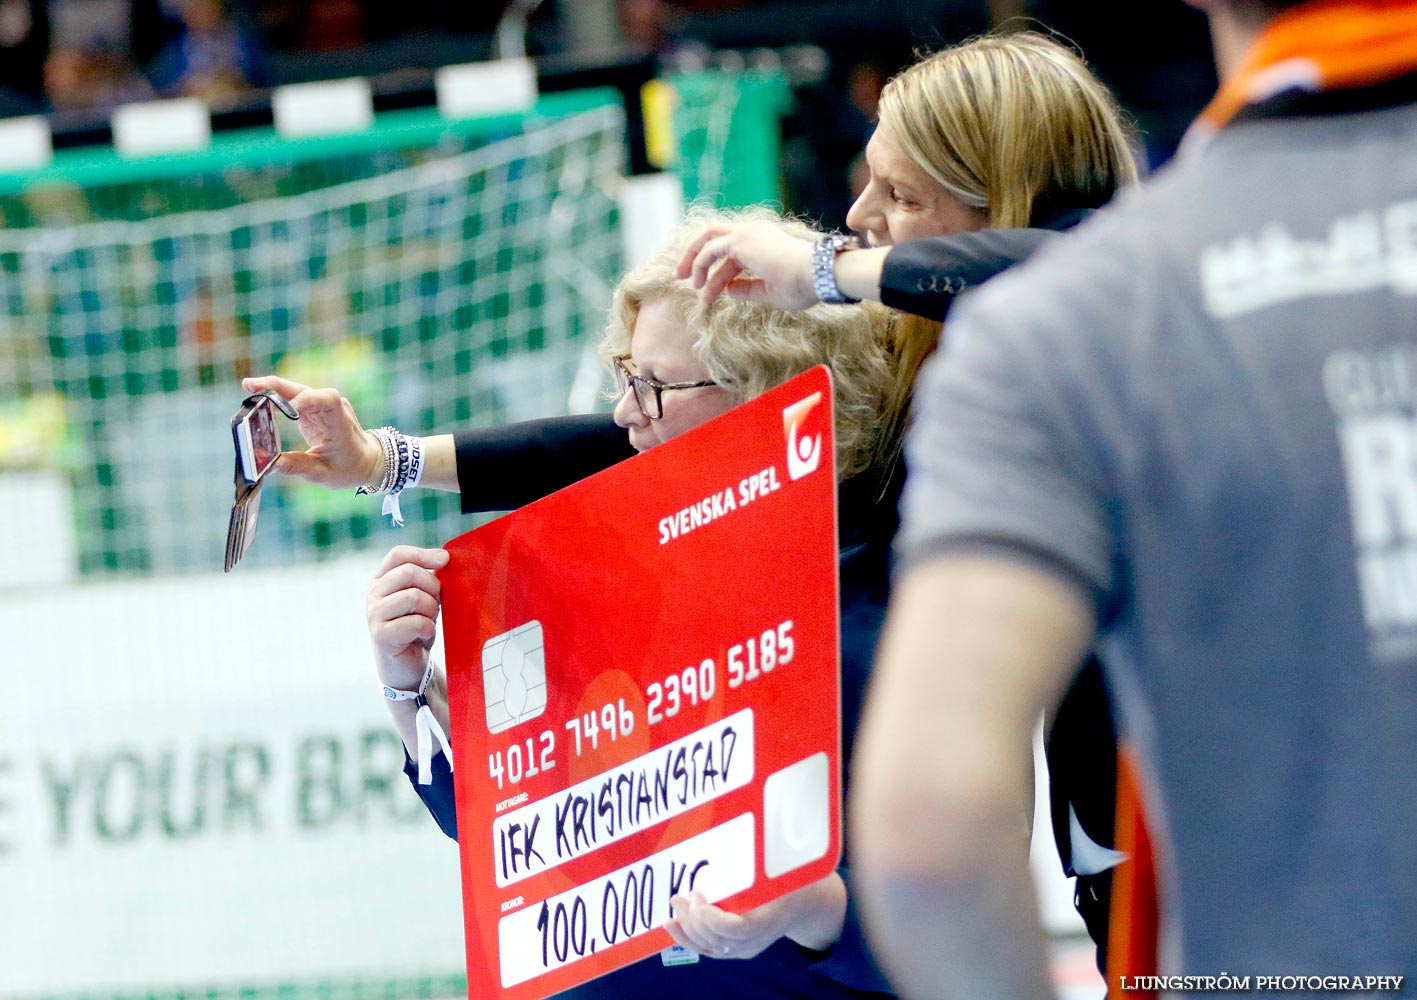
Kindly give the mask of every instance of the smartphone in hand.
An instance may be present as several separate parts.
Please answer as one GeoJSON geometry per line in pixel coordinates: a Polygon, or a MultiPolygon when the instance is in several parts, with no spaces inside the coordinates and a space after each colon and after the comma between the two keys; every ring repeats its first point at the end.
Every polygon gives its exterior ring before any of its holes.
{"type": "Polygon", "coordinates": [[[246,398],[232,418],[231,425],[236,454],[235,483],[235,497],[229,522],[223,570],[229,572],[246,552],[254,539],[263,477],[274,465],[281,452],[279,432],[276,419],[277,409],[293,420],[298,414],[287,401],[273,392],[267,391],[246,398]]]}
{"type": "Polygon", "coordinates": [[[232,420],[234,442],[244,478],[251,483],[258,482],[274,464],[281,451],[279,430],[276,421],[275,405],[271,396],[259,395],[245,401],[232,420]]]}

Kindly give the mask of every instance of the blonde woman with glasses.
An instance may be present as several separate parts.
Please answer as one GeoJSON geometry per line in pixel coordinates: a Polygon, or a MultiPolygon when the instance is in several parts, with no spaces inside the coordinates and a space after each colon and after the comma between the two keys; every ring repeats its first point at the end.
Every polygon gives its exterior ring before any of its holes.
{"type": "MultiPolygon", "coordinates": [[[[893,381],[887,344],[892,317],[886,310],[857,307],[789,312],[765,304],[726,300],[708,305],[674,272],[684,248],[707,226],[746,217],[699,212],[650,261],[627,274],[618,285],[600,351],[619,388],[612,419],[632,451],[642,452],[687,432],[820,363],[832,371],[839,496],[843,735],[850,748],[884,609],[889,540],[894,524],[894,504],[877,504],[878,488],[865,473],[878,449],[880,417],[893,381]]],[[[889,996],[888,985],[868,954],[848,895],[844,870],[745,914],[730,913],[693,892],[673,898],[677,918],[666,927],[680,944],[704,957],[696,964],[668,966],[654,956],[561,995],[570,997],[777,1000],[790,997],[865,998],[889,996]]],[[[445,550],[398,546],[388,554],[367,592],[366,613],[380,684],[399,691],[417,688],[427,670],[441,602],[437,571],[448,563],[445,550]]],[[[457,836],[452,775],[443,752],[419,762],[414,701],[390,701],[389,707],[409,754],[406,773],[443,831],[457,836]]],[[[439,667],[424,694],[443,730],[449,728],[445,676],[439,667]]],[[[758,210],[746,216],[802,240],[821,236],[803,225],[758,210]]]]}

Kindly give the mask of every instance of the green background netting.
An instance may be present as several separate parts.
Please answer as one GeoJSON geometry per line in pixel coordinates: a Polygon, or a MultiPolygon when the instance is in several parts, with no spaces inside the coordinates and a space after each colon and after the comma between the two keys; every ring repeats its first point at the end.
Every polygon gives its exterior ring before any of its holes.
{"type": "MultiPolygon", "coordinates": [[[[6,967],[78,967],[66,955],[100,956],[113,979],[38,991],[0,972],[2,1000],[365,1000],[456,996],[467,989],[454,949],[428,959],[411,932],[391,975],[285,973],[261,941],[329,944],[371,915],[341,904],[340,886],[377,879],[399,913],[418,914],[422,900],[398,870],[371,863],[389,837],[440,839],[399,777],[399,817],[306,829],[291,818],[294,798],[272,799],[271,829],[228,834],[216,828],[170,844],[154,819],[132,840],[99,839],[77,803],[102,795],[104,776],[145,761],[150,783],[169,758],[190,787],[200,756],[218,739],[270,748],[274,780],[297,766],[283,750],[343,725],[388,735],[381,704],[370,694],[358,599],[374,553],[395,543],[436,544],[471,527],[453,496],[420,490],[403,498],[408,527],[392,530],[375,500],[283,483],[265,491],[257,543],[231,578],[219,573],[233,480],[229,419],[241,397],[240,376],[269,371],[345,391],[365,421],[423,434],[604,406],[594,348],[623,258],[617,197],[625,173],[625,113],[611,91],[545,96],[533,113],[450,123],[429,110],[382,114],[368,134],[288,141],[267,130],[218,135],[205,152],[128,160],[108,150],[63,151],[47,169],[0,177],[0,495],[12,551],[46,520],[72,535],[71,566],[36,587],[27,573],[7,573],[0,618],[17,639],[12,664],[65,662],[62,739],[26,709],[0,724],[0,884],[6,887],[0,937],[53,942],[52,951],[6,967]],[[253,888],[266,914],[240,944],[260,955],[247,976],[172,974],[166,936],[134,930],[164,919],[204,946],[212,899],[191,887],[210,879],[238,899],[242,872],[273,873],[253,888]],[[318,856],[339,876],[327,889],[331,921],[281,927],[282,891],[309,911],[309,892],[284,886],[318,856]],[[74,780],[73,831],[58,837],[58,774],[74,780]],[[81,912],[121,913],[90,939],[72,931],[81,912]],[[133,968],[170,970],[148,989],[131,989],[133,968]],[[67,497],[59,517],[16,497],[67,497]],[[230,858],[232,879],[211,872],[210,857],[230,858]],[[290,684],[308,684],[308,705],[290,694],[290,684]]],[[[681,153],[673,165],[690,196],[728,205],[778,197],[775,127],[786,90],[761,74],[684,77],[672,122],[681,153]]],[[[144,807],[114,783],[107,806],[117,816],[144,807]]],[[[457,877],[445,857],[435,875],[457,877]]]]}

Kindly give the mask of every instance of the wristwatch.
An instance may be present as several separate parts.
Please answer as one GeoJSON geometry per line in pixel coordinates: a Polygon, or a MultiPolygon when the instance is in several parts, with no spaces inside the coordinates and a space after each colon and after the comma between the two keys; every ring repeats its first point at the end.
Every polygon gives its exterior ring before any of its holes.
{"type": "Polygon", "coordinates": [[[861,300],[844,295],[837,284],[835,272],[835,262],[837,254],[846,249],[854,248],[857,244],[853,238],[840,233],[834,233],[823,237],[813,245],[812,258],[812,273],[813,289],[820,302],[830,304],[853,304],[861,300]]]}

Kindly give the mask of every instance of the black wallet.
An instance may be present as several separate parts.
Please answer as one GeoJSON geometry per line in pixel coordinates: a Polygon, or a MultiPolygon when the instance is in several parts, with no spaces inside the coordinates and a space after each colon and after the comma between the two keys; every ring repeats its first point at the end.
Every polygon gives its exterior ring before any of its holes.
{"type": "Polygon", "coordinates": [[[255,537],[261,491],[266,470],[258,472],[255,479],[248,479],[243,468],[239,428],[250,413],[268,398],[288,419],[298,419],[298,412],[283,398],[273,391],[267,390],[246,398],[233,416],[231,422],[235,454],[235,496],[229,520],[224,561],[224,572],[229,572],[248,550],[255,537]]]}

